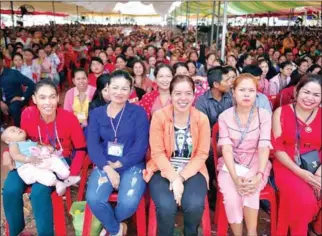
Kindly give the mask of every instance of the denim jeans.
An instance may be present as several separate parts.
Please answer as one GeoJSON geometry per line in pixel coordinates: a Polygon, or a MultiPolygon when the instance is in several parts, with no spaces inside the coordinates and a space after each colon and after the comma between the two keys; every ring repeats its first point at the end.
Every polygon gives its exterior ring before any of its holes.
{"type": "Polygon", "coordinates": [[[113,193],[114,190],[106,173],[96,167],[90,175],[86,195],[86,200],[93,213],[102,224],[107,231],[111,234],[117,234],[119,230],[120,221],[121,222],[130,217],[135,213],[146,188],[146,184],[143,178],[142,171],[142,167],[134,166],[120,173],[120,183],[118,191],[118,199],[116,207],[113,209],[111,205],[108,201],[109,196],[113,193]]]}
{"type": "MultiPolygon", "coordinates": [[[[198,236],[198,227],[202,218],[204,207],[204,202],[207,191],[207,184],[205,178],[201,173],[197,173],[196,175],[188,179],[184,184],[184,192],[182,197],[181,204],[184,216],[184,236],[198,236]]],[[[161,176],[160,172],[158,171],[153,176],[150,181],[149,186],[150,194],[156,207],[158,231],[158,236],[174,236],[174,231],[175,220],[177,209],[177,205],[174,199],[173,192],[169,190],[169,181],[161,176]]]]}
{"type": "MultiPolygon", "coordinates": [[[[11,170],[8,174],[6,179],[4,183],[3,194],[3,203],[5,216],[9,225],[9,234],[12,236],[17,236],[25,227],[23,207],[23,200],[22,196],[27,186],[23,181],[18,174],[16,170],[11,170]]],[[[54,236],[53,221],[53,210],[51,197],[54,187],[49,187],[42,185],[38,183],[32,184],[30,198],[34,216],[35,218],[37,231],[39,236],[54,236]]]]}
{"type": "Polygon", "coordinates": [[[20,127],[20,125],[22,109],[25,104],[25,102],[17,101],[13,101],[15,102],[7,103],[9,110],[9,114],[12,116],[14,123],[15,126],[20,127]]]}

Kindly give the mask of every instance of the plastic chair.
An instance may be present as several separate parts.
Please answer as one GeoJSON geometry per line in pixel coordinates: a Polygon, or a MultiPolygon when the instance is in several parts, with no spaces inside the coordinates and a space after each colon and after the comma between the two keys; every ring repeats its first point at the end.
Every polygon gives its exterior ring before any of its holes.
{"type": "MultiPolygon", "coordinates": [[[[143,195],[140,202],[137,210],[135,214],[137,230],[137,235],[140,236],[145,236],[146,234],[146,220],[145,203],[145,199],[143,195]]],[[[90,236],[92,220],[93,215],[88,205],[89,204],[86,204],[84,218],[83,232],[82,235],[85,236],[90,236]]],[[[110,202],[117,202],[118,194],[116,193],[112,193],[108,200],[110,202]]]]}
{"type": "Polygon", "coordinates": [[[84,161],[83,167],[81,173],[81,178],[78,191],[77,197],[77,201],[82,201],[84,198],[85,187],[88,175],[88,171],[89,167],[92,163],[88,155],[89,154],[87,154],[84,161]]]}
{"type": "MultiPolygon", "coordinates": [[[[155,205],[152,199],[150,198],[149,216],[148,229],[148,236],[156,236],[157,234],[157,222],[155,205]]],[[[202,219],[202,223],[203,235],[205,236],[209,236],[212,234],[211,233],[210,212],[209,207],[208,197],[206,195],[205,202],[205,207],[202,219]]]]}
{"type": "Polygon", "coordinates": [[[268,96],[268,98],[273,112],[278,106],[278,100],[277,96],[268,96]]]}
{"type": "MultiPolygon", "coordinates": [[[[275,191],[271,186],[267,184],[260,194],[260,200],[265,200],[269,201],[271,208],[270,218],[271,224],[271,235],[276,235],[277,223],[277,208],[276,195],[275,191]]],[[[216,206],[215,219],[215,224],[217,224],[217,235],[221,236],[222,235],[227,235],[228,227],[228,222],[223,202],[223,195],[218,189],[217,194],[216,206]]],[[[215,167],[217,166],[218,157],[217,150],[217,135],[219,132],[219,127],[218,123],[216,123],[213,128],[212,133],[212,141],[214,153],[214,157],[215,167]]]]}
{"type": "MultiPolygon", "coordinates": [[[[65,214],[64,201],[62,197],[58,196],[56,192],[54,191],[51,195],[53,206],[53,213],[54,223],[55,235],[59,236],[66,235],[67,235],[67,230],[65,218],[65,214]]],[[[9,233],[9,226],[6,220],[5,227],[5,235],[7,236],[11,235],[9,233]]],[[[31,187],[28,187],[24,193],[31,193],[31,187]]],[[[66,194],[66,199],[67,197],[67,196],[68,191],[70,196],[70,190],[68,187],[66,194]]]]}

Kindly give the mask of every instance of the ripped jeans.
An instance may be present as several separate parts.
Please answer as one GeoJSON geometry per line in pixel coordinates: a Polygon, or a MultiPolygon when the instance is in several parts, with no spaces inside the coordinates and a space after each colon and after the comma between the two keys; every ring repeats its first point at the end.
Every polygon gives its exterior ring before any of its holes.
{"type": "Polygon", "coordinates": [[[120,174],[120,183],[118,191],[118,199],[116,207],[113,209],[111,205],[108,201],[109,197],[114,191],[106,173],[102,170],[95,167],[89,178],[86,196],[86,200],[93,213],[102,224],[107,231],[111,234],[118,234],[120,223],[134,214],[144,193],[147,185],[143,179],[142,171],[142,167],[134,166],[120,174]]]}

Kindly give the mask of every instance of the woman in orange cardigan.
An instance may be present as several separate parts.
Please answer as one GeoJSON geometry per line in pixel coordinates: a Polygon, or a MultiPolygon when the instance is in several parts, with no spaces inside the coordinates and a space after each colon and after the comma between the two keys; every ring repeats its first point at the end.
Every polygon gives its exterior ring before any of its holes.
{"type": "Polygon", "coordinates": [[[207,188],[209,180],[207,169],[205,163],[208,156],[210,145],[210,127],[208,117],[191,106],[194,100],[194,82],[189,76],[179,75],[173,78],[170,85],[171,105],[157,111],[153,114],[150,130],[150,137],[151,159],[147,164],[147,168],[144,172],[144,179],[149,182],[150,194],[156,206],[158,229],[158,235],[163,236],[170,236],[174,235],[174,228],[177,206],[181,206],[184,214],[184,235],[198,235],[197,229],[202,217],[204,206],[204,200],[207,193],[207,188]]]}

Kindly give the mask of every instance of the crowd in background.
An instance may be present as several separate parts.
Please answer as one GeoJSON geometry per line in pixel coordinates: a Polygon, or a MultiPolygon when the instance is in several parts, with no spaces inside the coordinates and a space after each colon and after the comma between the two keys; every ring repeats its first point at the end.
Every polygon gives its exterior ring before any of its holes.
{"type": "MultiPolygon", "coordinates": [[[[259,194],[268,182],[280,192],[280,203],[284,208],[283,225],[278,228],[283,235],[289,226],[293,235],[306,235],[309,223],[315,220],[310,230],[320,233],[321,223],[321,166],[313,173],[300,167],[294,148],[301,131],[301,144],[297,147],[300,153],[316,150],[321,164],[321,93],[322,53],[321,32],[308,29],[297,31],[284,27],[232,27],[228,28],[225,55],[221,55],[215,42],[208,46],[195,41],[195,30],[185,30],[147,26],[114,26],[70,24],[0,30],[1,44],[0,79],[1,93],[1,130],[9,121],[5,117],[11,116],[15,126],[25,129],[27,120],[33,115],[55,114],[56,108],[62,118],[66,111],[73,113],[84,132],[84,137],[65,137],[61,144],[69,150],[76,144],[77,164],[72,165],[73,174],[77,175],[81,167],[85,138],[90,159],[96,166],[89,179],[86,199],[93,213],[102,223],[105,229],[113,235],[122,235],[128,227],[122,222],[134,213],[145,190],[145,182],[149,182],[149,189],[157,211],[158,231],[160,235],[173,235],[176,206],[182,205],[185,219],[184,226],[186,235],[196,235],[202,215],[208,184],[210,205],[214,206],[216,190],[223,194],[228,221],[235,235],[243,235],[242,221],[245,217],[248,235],[256,235],[259,194]],[[101,204],[114,189],[119,189],[120,202],[114,210],[108,203],[101,204]],[[215,125],[219,125],[218,150],[210,148],[211,131],[215,125]],[[248,167],[244,177],[239,176],[241,170],[233,167],[235,162],[248,167]],[[53,108],[43,101],[50,91],[53,97],[49,102],[53,108]],[[59,95],[64,96],[63,109],[58,107],[59,95]],[[215,166],[214,153],[218,152],[222,157],[215,166]],[[127,123],[121,125],[119,137],[117,132],[121,119],[126,119],[127,123]],[[112,184],[103,186],[109,179],[112,184]],[[273,159],[269,153],[274,148],[273,159]]],[[[8,202],[12,196],[8,185],[18,178],[11,173],[5,185],[4,208],[12,232],[20,233],[23,223],[13,224],[15,217],[22,218],[17,214],[12,214],[13,205],[8,202]]],[[[37,208],[36,222],[38,231],[46,230],[52,222],[41,225],[41,211],[37,208]]],[[[26,133],[32,139],[41,140],[35,132],[26,133]]]]}

